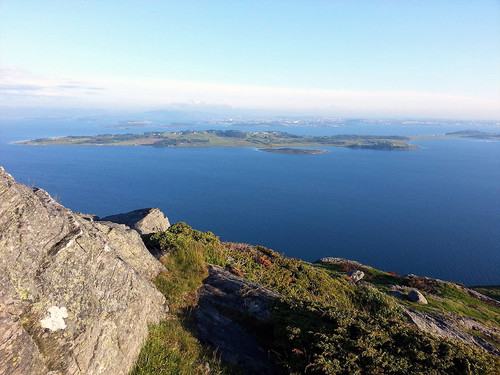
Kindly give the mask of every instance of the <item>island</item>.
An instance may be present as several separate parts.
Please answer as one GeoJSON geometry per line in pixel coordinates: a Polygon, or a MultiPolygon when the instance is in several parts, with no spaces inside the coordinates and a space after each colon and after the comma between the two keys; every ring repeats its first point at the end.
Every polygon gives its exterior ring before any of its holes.
{"type": "Polygon", "coordinates": [[[315,154],[320,153],[324,151],[297,149],[293,147],[319,147],[323,146],[336,147],[344,147],[354,149],[391,150],[412,150],[420,147],[409,144],[410,137],[400,136],[356,135],[313,136],[297,135],[279,131],[247,132],[236,130],[203,130],[199,131],[187,130],[174,132],[148,132],[133,134],[105,134],[93,136],[71,136],[51,138],[44,138],[27,141],[18,142],[18,144],[37,146],[64,145],[133,146],[172,147],[256,147],[261,151],[297,154],[315,154]]]}
{"type": "Polygon", "coordinates": [[[469,130],[438,135],[420,136],[352,135],[311,136],[305,135],[297,135],[280,131],[245,132],[238,130],[186,130],[173,132],[153,132],[118,134],[104,134],[92,136],[73,136],[46,138],[17,142],[17,144],[36,146],[67,145],[118,146],[185,147],[255,147],[262,151],[275,153],[296,154],[319,154],[327,151],[321,150],[302,149],[297,147],[341,147],[353,149],[386,150],[390,151],[395,150],[404,151],[417,149],[421,147],[408,143],[412,140],[439,138],[473,138],[487,140],[500,140],[500,134],[469,130]]]}

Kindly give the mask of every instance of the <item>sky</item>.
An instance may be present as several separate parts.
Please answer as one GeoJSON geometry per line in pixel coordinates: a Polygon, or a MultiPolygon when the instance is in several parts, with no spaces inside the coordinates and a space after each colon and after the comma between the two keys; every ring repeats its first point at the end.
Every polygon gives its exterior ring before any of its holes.
{"type": "Polygon", "coordinates": [[[331,116],[477,119],[500,120],[500,0],[445,0],[263,1],[232,1],[88,0],[0,0],[0,100],[4,107],[67,107],[117,109],[159,109],[178,105],[259,109],[271,109],[281,113],[321,114],[331,116]]]}

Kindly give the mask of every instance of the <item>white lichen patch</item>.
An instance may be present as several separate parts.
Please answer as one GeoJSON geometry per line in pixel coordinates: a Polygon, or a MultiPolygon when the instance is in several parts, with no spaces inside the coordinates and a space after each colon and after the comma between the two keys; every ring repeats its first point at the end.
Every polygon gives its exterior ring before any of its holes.
{"type": "Polygon", "coordinates": [[[68,313],[66,307],[51,306],[47,309],[50,315],[44,319],[40,321],[42,327],[50,329],[52,331],[56,331],[60,329],[66,329],[66,324],[64,319],[68,317],[68,313]]]}

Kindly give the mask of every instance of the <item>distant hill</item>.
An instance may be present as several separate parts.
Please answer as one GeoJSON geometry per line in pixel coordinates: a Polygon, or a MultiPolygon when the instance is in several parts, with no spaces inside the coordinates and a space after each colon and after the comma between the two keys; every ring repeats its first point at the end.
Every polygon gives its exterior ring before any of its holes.
{"type": "Polygon", "coordinates": [[[446,133],[447,136],[457,136],[474,138],[483,139],[500,139],[500,134],[496,133],[491,133],[474,130],[464,130],[466,131],[462,131],[446,133]]]}

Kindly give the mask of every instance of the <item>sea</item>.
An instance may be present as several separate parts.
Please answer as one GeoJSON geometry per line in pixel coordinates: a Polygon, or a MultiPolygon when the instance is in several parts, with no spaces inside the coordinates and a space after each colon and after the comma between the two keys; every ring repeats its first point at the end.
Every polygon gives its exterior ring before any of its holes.
{"type": "MultiPolygon", "coordinates": [[[[409,273],[458,282],[468,285],[499,285],[500,279],[500,141],[473,139],[424,139],[411,141],[422,148],[410,151],[380,151],[322,147],[327,153],[315,155],[295,155],[260,152],[255,148],[156,148],[144,146],[48,146],[44,147],[17,145],[15,141],[44,137],[167,130],[186,130],[190,126],[183,125],[178,129],[119,129],[106,127],[107,121],[92,121],[31,119],[27,120],[1,120],[0,125],[0,163],[18,182],[45,189],[65,206],[75,211],[105,216],[145,207],[159,207],[173,223],[183,221],[199,230],[213,232],[223,240],[263,245],[287,256],[312,261],[328,256],[352,259],[379,269],[404,275],[409,273]]],[[[247,131],[277,130],[306,135],[363,134],[407,135],[432,135],[472,128],[463,124],[433,125],[387,125],[360,121],[341,127],[238,127],[247,131]]],[[[500,132],[499,126],[477,127],[473,130],[500,132]]],[[[216,129],[218,125],[208,124],[190,128],[216,129]]]]}

